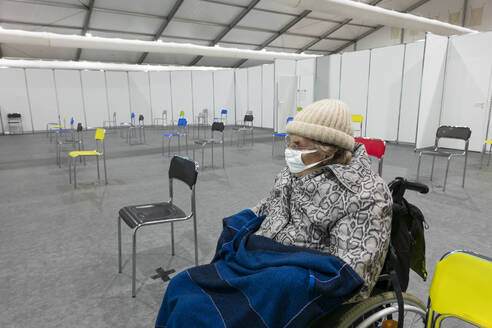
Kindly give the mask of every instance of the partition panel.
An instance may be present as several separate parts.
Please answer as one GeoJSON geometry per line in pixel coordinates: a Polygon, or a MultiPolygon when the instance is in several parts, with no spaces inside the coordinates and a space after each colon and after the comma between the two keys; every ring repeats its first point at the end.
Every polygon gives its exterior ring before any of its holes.
{"type": "Polygon", "coordinates": [[[140,114],[144,116],[144,125],[151,125],[152,123],[153,114],[151,106],[151,100],[149,79],[148,72],[129,72],[130,90],[131,107],[135,113],[137,122],[140,114]]]}
{"type": "Polygon", "coordinates": [[[236,96],[236,120],[241,123],[245,114],[249,110],[248,101],[248,76],[247,69],[235,69],[236,78],[235,82],[236,96]]]}
{"type": "Polygon", "coordinates": [[[316,71],[316,59],[308,59],[306,60],[298,60],[296,63],[296,74],[298,77],[297,100],[297,107],[305,107],[310,104],[314,101],[314,82],[316,71]]]}
{"type": "Polygon", "coordinates": [[[126,72],[107,71],[109,72],[105,72],[107,89],[109,106],[109,112],[112,113],[116,112],[117,118],[117,125],[121,122],[129,122],[131,118],[130,98],[129,97],[128,76],[126,72]]]}
{"type": "Polygon", "coordinates": [[[254,126],[261,127],[262,125],[262,66],[255,66],[247,69],[248,79],[248,109],[253,112],[254,120],[254,126]]]}
{"type": "Polygon", "coordinates": [[[46,123],[59,123],[63,124],[58,111],[58,105],[56,97],[54,80],[53,77],[53,70],[49,69],[26,69],[27,84],[28,88],[31,106],[31,112],[34,125],[34,130],[38,131],[46,129],[46,123]]]}
{"type": "Polygon", "coordinates": [[[324,56],[316,58],[316,70],[315,81],[314,98],[316,101],[322,99],[329,98],[329,85],[330,57],[332,56],[324,56]]]}
{"type": "Polygon", "coordinates": [[[27,93],[26,84],[24,73],[24,69],[16,68],[4,68],[0,70],[0,108],[5,131],[8,131],[7,122],[7,113],[20,113],[22,117],[23,128],[24,132],[34,131],[32,123],[28,97],[27,93]]]}
{"type": "Polygon", "coordinates": [[[55,72],[56,86],[56,90],[59,103],[60,114],[63,125],[69,128],[71,119],[72,117],[74,120],[74,127],[76,127],[77,123],[82,123],[84,127],[87,126],[86,116],[84,109],[84,104],[82,96],[82,91],[80,75],[80,70],[60,70],[56,69],[55,72]]]}
{"type": "MultiPolygon", "coordinates": [[[[470,141],[470,150],[481,151],[486,136],[490,105],[491,76],[492,66],[492,32],[455,37],[450,39],[443,105],[441,124],[467,126],[473,130],[470,141]]],[[[442,146],[459,149],[463,147],[463,142],[455,141],[444,141],[442,146]]]]}
{"type": "Polygon", "coordinates": [[[415,43],[406,44],[403,82],[402,89],[402,94],[398,135],[398,142],[415,143],[419,101],[419,96],[421,81],[424,46],[424,42],[419,42],[415,43]]]}
{"type": "Polygon", "coordinates": [[[167,112],[168,125],[173,118],[171,91],[170,72],[159,71],[157,72],[149,72],[150,85],[151,99],[151,105],[153,117],[162,117],[162,113],[165,109],[167,112]]]}
{"type": "Polygon", "coordinates": [[[417,149],[429,147],[434,144],[436,131],[439,126],[441,107],[442,101],[447,49],[448,41],[448,37],[440,36],[427,33],[425,45],[423,69],[418,118],[416,145],[417,149]]]}
{"type": "Polygon", "coordinates": [[[272,129],[274,120],[274,91],[275,87],[274,78],[274,64],[264,64],[262,71],[262,127],[272,129]]]}
{"type": "Polygon", "coordinates": [[[220,113],[222,109],[228,110],[228,112],[226,124],[234,124],[235,120],[235,90],[234,86],[235,74],[234,70],[221,70],[213,72],[214,90],[214,95],[215,111],[220,118],[220,113]]]}
{"type": "Polygon", "coordinates": [[[329,60],[329,64],[328,87],[328,98],[335,99],[339,99],[340,97],[341,72],[342,55],[338,54],[328,56],[329,60]]]}
{"type": "Polygon", "coordinates": [[[277,102],[278,106],[277,111],[277,122],[278,132],[286,132],[286,121],[288,117],[295,116],[296,112],[296,100],[297,80],[298,80],[296,76],[281,76],[277,83],[278,97],[277,102]]]}
{"type": "Polygon", "coordinates": [[[192,96],[193,94],[191,78],[191,71],[173,71],[171,74],[172,104],[173,106],[173,117],[178,119],[180,111],[184,111],[188,124],[192,124],[194,115],[193,108],[193,101],[192,96]]]}
{"type": "MultiPolygon", "coordinates": [[[[274,130],[277,131],[280,129],[283,129],[284,123],[282,123],[279,127],[278,122],[281,121],[278,116],[279,116],[279,110],[280,104],[278,103],[279,95],[279,89],[278,91],[279,84],[279,80],[284,77],[296,77],[296,60],[281,60],[277,59],[274,63],[275,90],[274,103],[274,130]]],[[[293,90],[294,94],[294,101],[296,101],[297,94],[297,77],[296,79],[296,89],[293,90]]],[[[294,108],[296,105],[294,102],[294,108]]]]}
{"type": "MultiPolygon", "coordinates": [[[[195,117],[204,109],[208,109],[208,117],[210,123],[213,119],[218,114],[214,112],[213,83],[213,72],[209,71],[192,71],[193,91],[193,102],[195,117]]],[[[220,117],[220,110],[219,115],[220,117]]]]}
{"type": "Polygon", "coordinates": [[[349,52],[343,53],[342,57],[341,70],[340,95],[340,99],[348,105],[351,114],[363,115],[364,121],[362,132],[363,137],[366,133],[365,127],[367,118],[367,112],[368,82],[369,70],[370,50],[363,50],[365,51],[349,52]]]}
{"type": "Polygon", "coordinates": [[[85,110],[88,127],[99,127],[103,126],[103,121],[112,120],[112,114],[109,113],[106,95],[105,73],[101,71],[81,71],[82,86],[85,106],[85,110]]]}
{"type": "Polygon", "coordinates": [[[397,135],[402,79],[404,52],[405,45],[399,45],[395,46],[378,48],[372,50],[370,67],[369,92],[368,96],[366,136],[381,139],[388,141],[397,141],[397,135]]]}

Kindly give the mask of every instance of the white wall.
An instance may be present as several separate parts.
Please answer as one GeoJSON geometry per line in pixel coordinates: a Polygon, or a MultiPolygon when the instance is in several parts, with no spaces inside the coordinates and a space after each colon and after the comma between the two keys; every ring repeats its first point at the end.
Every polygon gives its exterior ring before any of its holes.
{"type": "Polygon", "coordinates": [[[218,118],[222,109],[227,109],[228,111],[227,119],[226,124],[234,124],[236,120],[240,119],[238,115],[236,118],[235,101],[235,74],[234,70],[222,70],[213,72],[214,78],[214,96],[215,110],[218,118]]]}
{"type": "Polygon", "coordinates": [[[308,59],[306,60],[298,60],[296,63],[296,74],[298,78],[297,107],[305,107],[310,104],[314,101],[314,83],[316,71],[316,59],[308,59]]]}
{"type": "Polygon", "coordinates": [[[25,132],[32,131],[33,129],[29,105],[29,101],[26,88],[24,69],[8,68],[0,69],[0,108],[5,131],[7,131],[7,113],[20,113],[22,117],[23,129],[25,132]]]}
{"type": "Polygon", "coordinates": [[[149,72],[150,83],[150,87],[152,106],[153,117],[162,117],[162,113],[165,109],[167,112],[168,125],[173,118],[172,106],[171,87],[170,72],[161,71],[163,72],[149,72]]]}
{"type": "Polygon", "coordinates": [[[31,112],[35,130],[46,130],[46,123],[54,123],[59,122],[58,102],[56,98],[53,74],[53,70],[47,69],[26,69],[27,81],[31,106],[31,112]]]}
{"type": "Polygon", "coordinates": [[[108,100],[109,110],[112,119],[112,113],[116,112],[117,124],[121,122],[130,122],[131,117],[131,113],[129,93],[128,80],[128,76],[127,72],[115,72],[105,71],[108,100]]]}
{"type": "Polygon", "coordinates": [[[179,112],[184,110],[185,114],[184,116],[187,120],[188,124],[192,124],[194,116],[193,109],[192,90],[191,75],[191,71],[175,71],[171,73],[171,83],[173,112],[173,116],[175,119],[179,117],[179,112]]]}
{"type": "Polygon", "coordinates": [[[274,101],[275,93],[274,70],[274,64],[264,64],[262,70],[262,128],[269,128],[273,129],[274,123],[274,101]]]}
{"type": "Polygon", "coordinates": [[[193,104],[195,116],[197,116],[204,109],[208,109],[208,117],[209,123],[213,121],[214,115],[214,100],[213,93],[214,95],[213,84],[213,73],[210,71],[192,71],[193,91],[193,104]]]}
{"type": "Polygon", "coordinates": [[[152,119],[153,115],[151,106],[149,77],[147,72],[129,72],[128,76],[130,84],[130,93],[131,107],[136,116],[136,123],[139,119],[139,115],[144,115],[144,124],[148,125],[152,124],[152,119]]]}
{"type": "Polygon", "coordinates": [[[83,126],[87,126],[82,96],[82,92],[80,76],[80,72],[73,70],[55,70],[56,93],[58,100],[61,119],[63,125],[66,121],[66,127],[70,129],[70,122],[72,117],[74,120],[74,127],[76,127],[78,123],[82,123],[83,126]]]}
{"type": "Polygon", "coordinates": [[[249,109],[248,102],[248,73],[247,69],[236,69],[235,72],[235,84],[236,106],[236,121],[242,122],[243,118],[245,114],[249,109]]]}
{"type": "Polygon", "coordinates": [[[248,109],[253,112],[254,121],[253,122],[254,126],[261,127],[262,125],[262,66],[255,66],[247,69],[247,78],[248,88],[247,86],[248,95],[248,109]]]}
{"type": "Polygon", "coordinates": [[[82,84],[85,108],[87,123],[87,127],[98,127],[103,125],[103,121],[113,120],[113,113],[110,114],[107,101],[106,86],[104,72],[98,71],[81,71],[82,84]]]}

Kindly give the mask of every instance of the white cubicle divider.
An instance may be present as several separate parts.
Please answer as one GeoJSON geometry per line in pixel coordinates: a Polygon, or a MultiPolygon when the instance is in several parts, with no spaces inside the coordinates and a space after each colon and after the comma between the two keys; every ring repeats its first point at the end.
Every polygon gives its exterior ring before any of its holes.
{"type": "Polygon", "coordinates": [[[130,104],[129,85],[128,76],[127,72],[113,71],[106,71],[105,73],[107,93],[109,107],[109,111],[112,118],[112,113],[116,112],[117,118],[117,126],[122,122],[130,122],[132,109],[131,110],[130,104]]]}
{"type": "Polygon", "coordinates": [[[20,113],[22,116],[24,133],[33,131],[33,127],[32,123],[28,97],[24,72],[24,69],[18,68],[2,68],[0,71],[0,104],[2,119],[5,131],[8,131],[7,124],[7,113],[20,113]]]}
{"type": "Polygon", "coordinates": [[[416,148],[419,149],[429,147],[434,145],[436,131],[439,126],[443,92],[446,64],[446,57],[448,42],[448,37],[434,35],[427,32],[426,36],[422,79],[420,96],[418,120],[416,140],[416,148]]]}
{"type": "Polygon", "coordinates": [[[261,120],[263,128],[268,128],[272,129],[274,120],[274,101],[275,93],[274,70],[274,64],[264,64],[262,67],[262,120],[261,120]]]}
{"type": "Polygon", "coordinates": [[[248,88],[247,86],[248,95],[248,110],[252,111],[254,119],[253,124],[257,127],[262,127],[262,66],[255,66],[247,69],[247,74],[248,88]]]}
{"type": "Polygon", "coordinates": [[[184,117],[187,119],[188,124],[192,124],[194,115],[193,110],[193,99],[192,94],[193,94],[191,78],[191,71],[172,71],[171,74],[171,87],[172,95],[173,115],[174,119],[178,118],[180,111],[184,111],[185,113],[184,117]]]}
{"type": "Polygon", "coordinates": [[[152,120],[153,114],[151,106],[151,98],[149,81],[149,77],[147,72],[129,72],[128,74],[130,89],[130,98],[132,111],[135,113],[137,124],[139,121],[139,116],[142,115],[144,116],[144,125],[152,125],[152,120]]]}
{"type": "Polygon", "coordinates": [[[80,71],[81,76],[82,86],[87,123],[87,127],[93,128],[98,127],[102,127],[104,121],[112,120],[113,114],[109,112],[109,107],[108,107],[104,72],[100,71],[80,71]]]}
{"type": "Polygon", "coordinates": [[[59,114],[57,97],[55,91],[55,87],[53,75],[53,70],[49,69],[26,69],[27,84],[30,98],[32,119],[34,126],[34,130],[38,131],[45,130],[47,123],[59,123],[63,124],[63,121],[59,122],[59,114]]]}
{"type": "MultiPolygon", "coordinates": [[[[451,37],[448,53],[446,77],[441,120],[441,125],[466,126],[472,128],[472,135],[470,141],[469,149],[475,151],[481,151],[486,136],[490,105],[491,76],[492,64],[492,32],[477,34],[451,37]]],[[[463,142],[455,141],[444,141],[442,145],[452,148],[463,148],[463,142]]]]}
{"type": "Polygon", "coordinates": [[[82,88],[80,75],[80,71],[76,70],[60,70],[56,69],[55,71],[56,92],[59,104],[60,114],[62,123],[66,128],[70,128],[70,122],[73,117],[74,121],[74,129],[79,122],[85,127],[87,124],[86,116],[84,106],[84,101],[82,93],[82,88]]]}
{"type": "Polygon", "coordinates": [[[316,72],[316,59],[308,59],[306,60],[298,60],[296,63],[296,74],[298,78],[297,102],[296,107],[305,107],[310,104],[314,101],[314,84],[316,72]]]}
{"type": "Polygon", "coordinates": [[[236,106],[236,119],[238,122],[242,122],[244,116],[249,109],[248,102],[248,73],[247,69],[235,69],[235,84],[236,106]]]}
{"type": "Polygon", "coordinates": [[[214,94],[214,100],[216,117],[220,117],[220,113],[222,109],[226,109],[228,111],[227,120],[225,123],[229,125],[234,124],[236,119],[235,115],[235,73],[233,69],[229,70],[219,70],[213,72],[214,94]]]}
{"type": "Polygon", "coordinates": [[[277,125],[277,132],[286,132],[286,122],[287,118],[295,116],[296,112],[296,93],[298,82],[298,77],[294,75],[295,76],[279,76],[277,84],[277,109],[276,113],[277,125]]]}
{"type": "Polygon", "coordinates": [[[213,93],[214,95],[213,84],[213,73],[210,71],[192,71],[193,95],[193,102],[195,117],[204,109],[208,109],[208,116],[209,124],[213,119],[214,115],[214,100],[213,93]]]}
{"type": "Polygon", "coordinates": [[[405,49],[404,75],[403,79],[401,103],[398,136],[398,141],[405,143],[415,143],[418,113],[420,88],[422,73],[422,69],[424,46],[424,42],[418,42],[406,44],[405,49]]]}
{"type": "Polygon", "coordinates": [[[363,115],[364,119],[362,136],[366,136],[367,112],[368,84],[369,73],[370,53],[369,49],[362,51],[343,53],[341,60],[340,98],[343,101],[347,104],[352,115],[363,115]]]}
{"type": "Polygon", "coordinates": [[[316,67],[315,89],[315,93],[314,100],[329,99],[339,99],[340,83],[341,54],[335,54],[333,55],[325,56],[317,58],[316,67]]]}
{"type": "Polygon", "coordinates": [[[397,141],[398,123],[402,79],[402,75],[405,45],[398,45],[396,46],[378,48],[371,50],[371,56],[369,85],[366,124],[366,136],[382,139],[388,141],[397,141]]]}
{"type": "Polygon", "coordinates": [[[149,73],[150,88],[151,100],[151,106],[152,110],[153,118],[161,118],[163,111],[167,111],[167,124],[171,124],[171,120],[173,119],[172,104],[171,85],[170,72],[164,71],[154,71],[149,73]]]}

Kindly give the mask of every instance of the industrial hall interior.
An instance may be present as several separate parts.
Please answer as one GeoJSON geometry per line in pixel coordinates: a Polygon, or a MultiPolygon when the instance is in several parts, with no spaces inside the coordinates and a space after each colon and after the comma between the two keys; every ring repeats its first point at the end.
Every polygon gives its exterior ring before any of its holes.
{"type": "Polygon", "coordinates": [[[492,327],[492,0],[0,0],[0,328],[60,327],[253,328],[451,328],[492,327]]]}

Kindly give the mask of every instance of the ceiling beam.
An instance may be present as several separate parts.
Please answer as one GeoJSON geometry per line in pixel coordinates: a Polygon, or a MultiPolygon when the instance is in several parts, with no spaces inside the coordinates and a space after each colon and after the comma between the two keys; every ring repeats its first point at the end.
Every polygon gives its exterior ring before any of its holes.
{"type": "MultiPolygon", "coordinates": [[[[350,41],[338,48],[333,51],[333,53],[337,53],[345,49],[355,43],[377,31],[381,29],[385,25],[379,25],[371,30],[364,33],[359,36],[355,39],[351,41],[350,41]]],[[[406,8],[406,9],[400,12],[404,13],[408,13],[418,8],[431,0],[421,0],[406,8]]]]}
{"type": "MultiPolygon", "coordinates": [[[[261,50],[268,46],[269,45],[279,37],[286,32],[310,13],[311,13],[311,10],[304,10],[304,11],[289,22],[284,26],[276,33],[269,38],[255,49],[256,50],[261,50]]],[[[245,63],[248,59],[242,59],[233,67],[238,67],[245,63]]]]}
{"type": "MultiPolygon", "coordinates": [[[[153,42],[159,39],[162,35],[165,29],[166,29],[170,22],[174,17],[177,11],[178,11],[184,0],[176,0],[176,1],[173,6],[168,15],[163,22],[156,33],[155,34],[153,38],[153,42]]],[[[140,57],[137,62],[138,64],[142,64],[143,62],[146,58],[148,54],[148,52],[144,52],[140,57]]]]}
{"type": "MultiPolygon", "coordinates": [[[[239,22],[241,20],[247,15],[260,0],[252,0],[248,5],[248,6],[241,11],[232,21],[209,45],[210,46],[215,46],[218,42],[222,40],[222,38],[234,28],[239,22]]],[[[204,56],[197,56],[190,62],[189,66],[192,66],[199,62],[203,57],[204,56]]]]}
{"type": "MultiPolygon", "coordinates": [[[[353,19],[350,18],[346,19],[338,25],[331,28],[319,37],[311,41],[297,51],[297,53],[301,53],[307,50],[318,43],[331,35],[343,27],[351,22],[352,20],[353,19]]],[[[383,0],[374,0],[369,4],[374,6],[381,2],[383,0]]]]}
{"type": "MultiPolygon", "coordinates": [[[[85,35],[87,32],[90,22],[90,20],[91,18],[95,0],[89,0],[89,3],[86,8],[87,10],[86,14],[84,18],[84,21],[82,29],[81,35],[85,35]]],[[[76,52],[75,60],[78,61],[80,60],[81,53],[82,49],[80,48],[78,48],[76,52]]]]}

